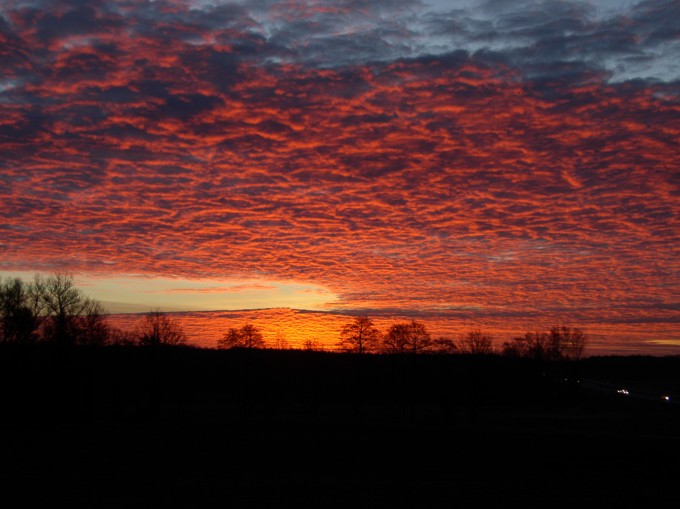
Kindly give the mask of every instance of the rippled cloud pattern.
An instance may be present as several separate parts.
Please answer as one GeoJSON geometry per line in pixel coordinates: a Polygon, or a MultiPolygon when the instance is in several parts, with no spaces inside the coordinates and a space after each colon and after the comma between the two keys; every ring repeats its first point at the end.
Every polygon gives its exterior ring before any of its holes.
{"type": "Polygon", "coordinates": [[[562,318],[607,324],[664,324],[667,339],[680,339],[679,254],[680,158],[680,3],[669,0],[630,2],[498,2],[262,0],[238,1],[0,1],[0,271],[63,270],[102,275],[129,274],[190,279],[288,281],[321,286],[337,297],[328,309],[401,314],[435,313],[451,317],[491,319],[562,318]]]}

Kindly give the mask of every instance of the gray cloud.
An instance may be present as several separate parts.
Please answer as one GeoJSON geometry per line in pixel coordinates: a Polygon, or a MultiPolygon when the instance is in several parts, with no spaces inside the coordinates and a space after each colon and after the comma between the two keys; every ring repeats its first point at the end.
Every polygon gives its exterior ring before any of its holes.
{"type": "Polygon", "coordinates": [[[0,35],[4,40],[0,58],[17,72],[30,53],[35,66],[50,55],[45,46],[77,43],[78,37],[104,41],[122,30],[132,39],[177,42],[198,46],[229,45],[229,57],[214,55],[216,66],[232,67],[244,60],[262,63],[293,63],[329,68],[452,53],[460,50],[512,66],[530,80],[551,77],[578,78],[584,72],[613,82],[640,78],[670,82],[680,79],[680,4],[672,0],[647,0],[615,10],[609,3],[564,0],[528,1],[451,2],[330,0],[289,4],[278,1],[202,2],[172,3],[129,0],[94,4],[78,0],[0,2],[0,35]]]}
{"type": "Polygon", "coordinates": [[[679,27],[674,21],[680,16],[679,3],[662,0],[651,0],[639,3],[626,12],[599,13],[593,5],[586,2],[549,0],[541,2],[519,1],[515,2],[489,1],[480,9],[455,10],[450,12],[424,16],[424,24],[438,40],[440,49],[453,46],[479,52],[493,52],[502,55],[503,60],[523,72],[527,78],[564,76],[568,79],[574,76],[573,69],[586,69],[612,81],[621,81],[637,77],[673,81],[680,78],[680,67],[676,64],[667,65],[680,56],[679,27]]]}

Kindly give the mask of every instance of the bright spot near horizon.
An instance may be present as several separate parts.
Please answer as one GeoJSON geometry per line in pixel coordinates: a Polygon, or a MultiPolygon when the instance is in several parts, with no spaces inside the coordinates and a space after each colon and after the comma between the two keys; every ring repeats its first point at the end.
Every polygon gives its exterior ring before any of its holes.
{"type": "MultiPolygon", "coordinates": [[[[312,310],[328,310],[338,299],[337,295],[320,285],[290,281],[279,281],[248,279],[191,279],[130,275],[107,277],[94,275],[74,274],[75,285],[88,296],[99,301],[111,313],[127,313],[144,312],[155,309],[167,311],[204,311],[285,308],[312,310]]],[[[35,273],[23,272],[0,272],[0,277],[18,277],[29,283],[34,277],[35,273]]],[[[45,273],[43,277],[50,276],[45,273]]]]}

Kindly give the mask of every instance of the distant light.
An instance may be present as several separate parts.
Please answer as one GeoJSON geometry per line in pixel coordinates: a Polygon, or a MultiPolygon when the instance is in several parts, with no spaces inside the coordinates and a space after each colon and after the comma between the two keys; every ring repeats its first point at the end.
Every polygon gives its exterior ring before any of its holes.
{"type": "Polygon", "coordinates": [[[670,401],[670,396],[666,395],[662,395],[664,396],[661,396],[663,400],[668,401],[670,401]]]}
{"type": "Polygon", "coordinates": [[[629,391],[625,389],[620,389],[616,391],[618,392],[616,393],[624,395],[629,395],[629,391]]]}

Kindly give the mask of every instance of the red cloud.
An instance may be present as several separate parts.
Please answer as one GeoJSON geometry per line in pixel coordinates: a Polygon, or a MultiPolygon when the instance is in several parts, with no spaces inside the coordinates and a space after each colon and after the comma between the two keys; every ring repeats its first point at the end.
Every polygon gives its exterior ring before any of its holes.
{"type": "MultiPolygon", "coordinates": [[[[253,277],[320,284],[340,296],[338,308],[405,309],[474,308],[470,315],[565,317],[596,323],[677,323],[679,172],[680,107],[676,95],[655,85],[521,81],[514,69],[474,58],[427,58],[318,70],[295,64],[261,65],[235,53],[233,40],[254,50],[264,43],[243,32],[216,33],[201,45],[191,41],[189,28],[175,27],[183,36],[164,37],[174,26],[156,25],[130,39],[114,18],[99,18],[90,44],[74,45],[55,32],[40,64],[31,60],[15,73],[31,77],[5,93],[0,120],[2,265],[6,269],[139,273],[197,278],[253,277]]],[[[26,54],[43,52],[39,34],[21,19],[14,45],[26,54]]]]}

